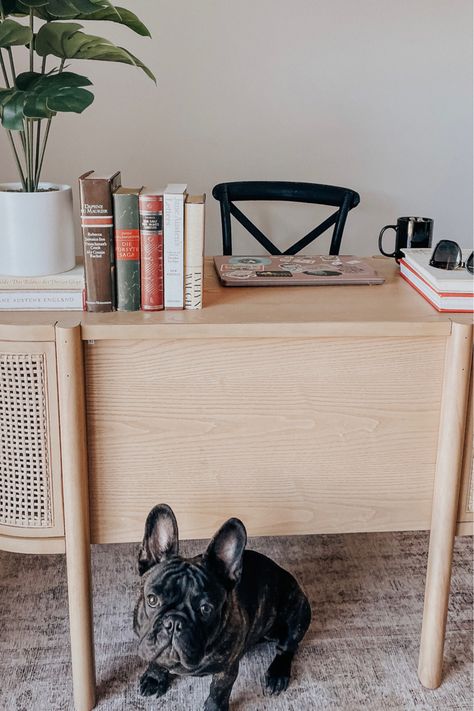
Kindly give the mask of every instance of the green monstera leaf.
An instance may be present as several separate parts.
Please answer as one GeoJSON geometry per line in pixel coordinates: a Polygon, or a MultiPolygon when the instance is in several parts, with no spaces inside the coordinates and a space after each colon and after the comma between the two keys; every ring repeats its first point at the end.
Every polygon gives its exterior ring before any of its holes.
{"type": "MultiPolygon", "coordinates": [[[[37,7],[33,10],[35,17],[49,22],[57,20],[77,20],[108,21],[124,25],[136,33],[142,36],[151,37],[150,32],[140,19],[132,12],[124,8],[112,5],[108,3],[105,7],[99,6],[98,10],[96,5],[94,10],[88,9],[87,12],[78,12],[72,7],[66,12],[64,7],[60,13],[53,14],[52,9],[49,4],[37,7]]],[[[20,8],[21,3],[15,0],[20,14],[27,14],[29,8],[20,8]]]]}
{"type": "MultiPolygon", "coordinates": [[[[110,21],[124,25],[138,34],[142,36],[152,37],[151,36],[150,32],[134,13],[124,8],[112,6],[107,8],[101,9],[89,14],[79,14],[68,19],[83,20],[110,21]]],[[[53,17],[48,18],[51,20],[56,19],[53,17]]]]}
{"type": "Polygon", "coordinates": [[[15,10],[9,10],[10,13],[14,11],[23,14],[28,14],[31,8],[35,13],[38,11],[44,12],[56,17],[69,19],[80,13],[88,14],[96,11],[102,8],[108,7],[112,4],[107,0],[15,0],[15,10]]]}
{"type": "Polygon", "coordinates": [[[15,21],[10,19],[7,19],[0,23],[0,48],[6,48],[17,45],[26,45],[31,42],[32,36],[33,36],[30,28],[15,21]]]}
{"type": "Polygon", "coordinates": [[[45,75],[34,72],[26,72],[18,75],[15,87],[0,92],[0,111],[2,124],[8,130],[23,130],[23,118],[40,120],[52,118],[57,112],[69,112],[82,113],[94,100],[93,94],[82,87],[92,85],[88,78],[72,72],[45,75]]]}
{"type": "Polygon", "coordinates": [[[139,67],[152,79],[156,82],[154,75],[139,59],[126,50],[101,37],[86,34],[80,31],[84,27],[77,23],[49,22],[41,27],[36,37],[35,50],[41,56],[53,55],[62,59],[83,59],[119,62],[139,67]]]}

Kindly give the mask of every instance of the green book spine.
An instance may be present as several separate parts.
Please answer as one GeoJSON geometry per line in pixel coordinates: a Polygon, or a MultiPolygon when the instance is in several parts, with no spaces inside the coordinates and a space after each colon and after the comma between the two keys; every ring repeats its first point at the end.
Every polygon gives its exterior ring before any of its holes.
{"type": "Polygon", "coordinates": [[[138,198],[141,188],[119,188],[114,194],[114,218],[115,240],[117,311],[135,311],[140,310],[140,244],[138,198]]]}

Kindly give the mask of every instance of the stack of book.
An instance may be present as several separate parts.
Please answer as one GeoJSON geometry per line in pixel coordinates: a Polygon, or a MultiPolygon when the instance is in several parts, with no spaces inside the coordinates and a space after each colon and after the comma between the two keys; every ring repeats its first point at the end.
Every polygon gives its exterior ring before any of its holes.
{"type": "Polygon", "coordinates": [[[122,187],[120,172],[101,177],[91,171],[79,178],[86,289],[86,309],[93,312],[122,311],[153,311],[165,309],[198,309],[202,307],[205,195],[189,196],[186,184],[169,184],[166,188],[122,187]]]}
{"type": "MultiPolygon", "coordinates": [[[[441,312],[451,312],[474,313],[474,286],[473,275],[469,273],[465,267],[454,270],[445,270],[432,267],[429,263],[432,253],[432,249],[408,249],[403,249],[404,256],[400,261],[400,274],[408,283],[436,309],[441,312]]],[[[467,260],[471,250],[463,250],[463,261],[467,260]]]]}
{"type": "Polygon", "coordinates": [[[85,287],[84,268],[81,261],[71,270],[60,274],[32,277],[0,276],[0,310],[83,310],[85,306],[85,287]]]}

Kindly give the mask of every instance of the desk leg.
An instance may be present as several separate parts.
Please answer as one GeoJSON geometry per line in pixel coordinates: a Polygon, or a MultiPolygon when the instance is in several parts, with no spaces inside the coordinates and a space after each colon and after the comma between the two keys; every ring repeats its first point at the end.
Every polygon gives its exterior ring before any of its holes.
{"type": "Polygon", "coordinates": [[[56,331],[60,417],[61,445],[65,530],[72,670],[75,711],[89,711],[95,706],[95,668],[93,640],[90,551],[88,480],[83,356],[80,326],[71,327],[58,325],[56,331]]]}
{"type": "Polygon", "coordinates": [[[472,326],[467,324],[453,323],[446,351],[437,457],[433,496],[429,549],[418,673],[420,681],[425,687],[435,689],[441,684],[442,674],[443,653],[450,586],[452,559],[456,525],[465,428],[472,340],[472,326]]]}

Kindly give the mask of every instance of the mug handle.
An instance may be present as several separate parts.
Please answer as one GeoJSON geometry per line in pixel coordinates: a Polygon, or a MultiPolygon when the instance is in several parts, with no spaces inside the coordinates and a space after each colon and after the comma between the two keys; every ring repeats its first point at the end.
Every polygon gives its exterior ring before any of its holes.
{"type": "Polygon", "coordinates": [[[388,253],[384,251],[382,244],[382,240],[384,232],[388,229],[394,229],[396,234],[397,230],[397,225],[388,225],[384,227],[383,227],[379,235],[378,242],[379,252],[380,250],[381,254],[387,257],[395,258],[397,256],[397,252],[395,251],[392,253],[388,253]]]}

